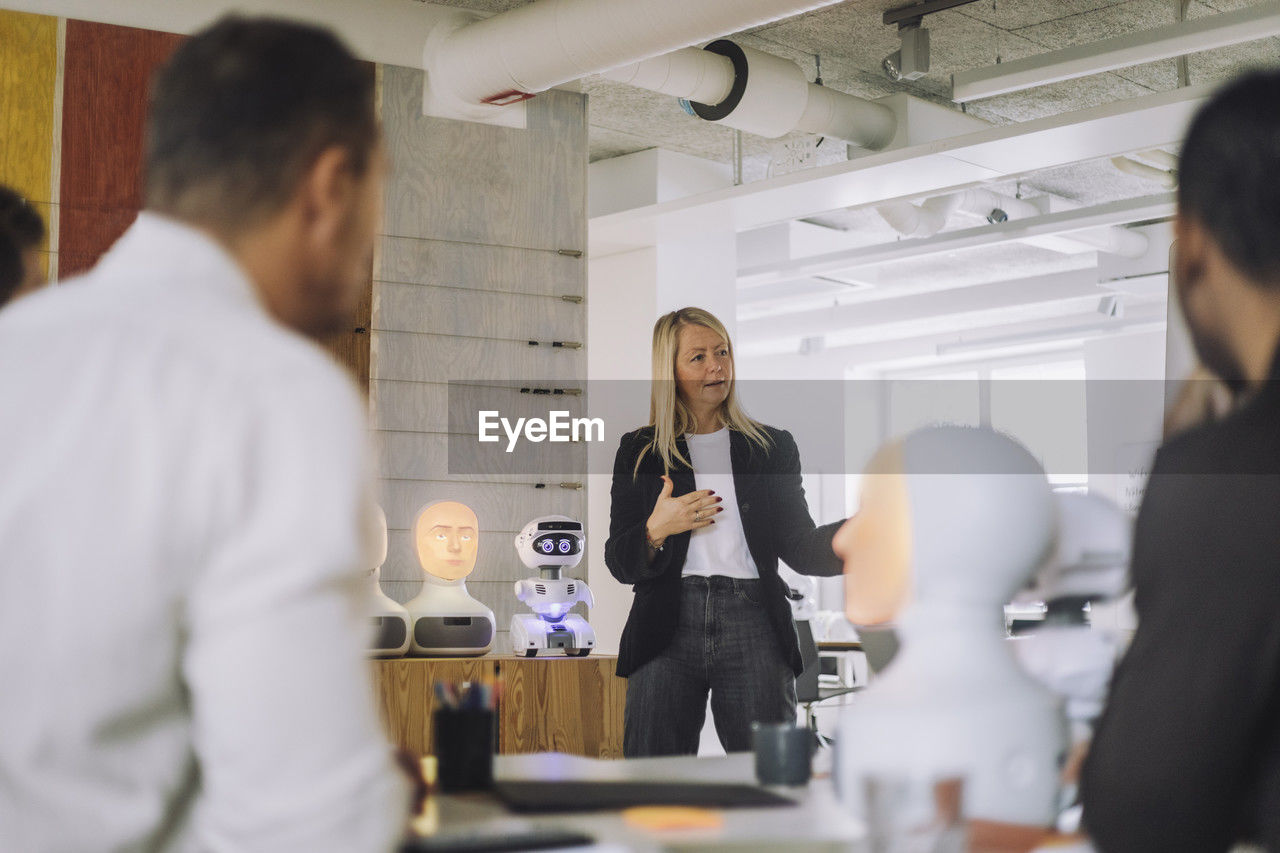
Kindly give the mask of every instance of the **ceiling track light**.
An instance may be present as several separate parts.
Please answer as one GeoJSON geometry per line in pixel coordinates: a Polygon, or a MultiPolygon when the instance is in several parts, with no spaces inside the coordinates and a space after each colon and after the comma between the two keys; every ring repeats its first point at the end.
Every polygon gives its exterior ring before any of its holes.
{"type": "Polygon", "coordinates": [[[922,0],[889,10],[883,13],[882,21],[885,26],[896,24],[900,26],[914,24],[919,25],[924,16],[976,2],[978,0],[922,0]]]}
{"type": "Polygon", "coordinates": [[[930,46],[929,31],[917,23],[900,27],[901,48],[882,59],[882,68],[886,76],[894,82],[913,81],[927,74],[930,66],[930,46]]]}
{"type": "Polygon", "coordinates": [[[886,76],[894,82],[913,81],[928,73],[930,65],[930,46],[929,31],[923,27],[923,19],[927,15],[976,2],[976,0],[922,0],[884,12],[882,20],[885,25],[898,24],[901,47],[882,60],[881,67],[886,76]]]}

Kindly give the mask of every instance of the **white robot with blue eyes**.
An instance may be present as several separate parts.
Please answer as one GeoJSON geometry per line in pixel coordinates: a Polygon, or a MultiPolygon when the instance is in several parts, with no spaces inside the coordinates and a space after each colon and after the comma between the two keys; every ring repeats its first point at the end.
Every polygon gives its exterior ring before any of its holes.
{"type": "Polygon", "coordinates": [[[510,634],[514,654],[534,657],[541,651],[557,649],[570,656],[587,656],[595,645],[595,632],[583,617],[569,612],[576,603],[583,602],[590,608],[594,606],[594,598],[586,583],[574,578],[561,576],[562,569],[573,568],[581,562],[585,541],[582,523],[565,516],[555,515],[535,519],[527,524],[516,537],[514,544],[522,562],[529,568],[538,570],[540,576],[517,581],[514,586],[516,598],[529,606],[534,613],[513,615],[510,634]]]}

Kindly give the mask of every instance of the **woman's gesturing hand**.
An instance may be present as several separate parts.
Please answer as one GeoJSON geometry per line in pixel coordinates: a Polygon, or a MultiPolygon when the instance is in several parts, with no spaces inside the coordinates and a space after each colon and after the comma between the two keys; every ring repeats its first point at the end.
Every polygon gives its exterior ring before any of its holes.
{"type": "Polygon", "coordinates": [[[717,505],[723,500],[711,490],[699,490],[677,497],[672,497],[673,483],[670,477],[663,475],[664,484],[646,525],[649,539],[656,546],[661,546],[668,536],[705,527],[714,523],[714,516],[724,509],[717,505]]]}

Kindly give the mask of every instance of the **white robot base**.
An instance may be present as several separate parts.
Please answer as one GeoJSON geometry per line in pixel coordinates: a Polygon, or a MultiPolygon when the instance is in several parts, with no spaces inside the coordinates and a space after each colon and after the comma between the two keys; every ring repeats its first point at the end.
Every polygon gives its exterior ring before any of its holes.
{"type": "Polygon", "coordinates": [[[514,654],[535,657],[541,652],[559,650],[568,656],[585,657],[594,649],[595,640],[594,631],[586,620],[576,614],[565,615],[559,622],[549,622],[534,614],[517,614],[512,617],[510,635],[514,654]]]}
{"type": "Polygon", "coordinates": [[[408,652],[411,640],[410,621],[407,611],[389,598],[386,603],[376,602],[382,605],[379,611],[375,611],[371,618],[374,630],[374,641],[369,651],[371,656],[383,658],[400,657],[408,652]]]}

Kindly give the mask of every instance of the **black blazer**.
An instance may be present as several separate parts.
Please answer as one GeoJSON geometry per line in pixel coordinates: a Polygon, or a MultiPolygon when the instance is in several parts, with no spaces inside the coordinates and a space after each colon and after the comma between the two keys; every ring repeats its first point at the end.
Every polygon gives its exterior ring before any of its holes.
{"type": "MultiPolygon", "coordinates": [[[[730,454],[737,500],[748,547],[762,579],[765,611],[785,657],[796,675],[803,669],[794,622],[778,569],[779,558],[803,574],[830,576],[842,573],[843,565],[831,549],[832,538],[843,521],[816,527],[810,516],[801,483],[801,468],[797,447],[789,432],[764,426],[773,443],[767,452],[737,431],[730,432],[730,454]]],[[[618,581],[633,585],[634,599],[621,640],[617,674],[625,677],[664,651],[675,635],[681,599],[682,574],[691,532],[671,535],[650,564],[645,527],[662,487],[663,462],[655,452],[646,453],[634,478],[637,456],[654,435],[651,425],[622,436],[613,472],[610,535],[605,547],[605,563],[618,581]]],[[[694,470],[677,462],[671,473],[674,497],[696,491],[694,470]]],[[[682,437],[677,444],[687,459],[688,449],[682,437]]]]}

